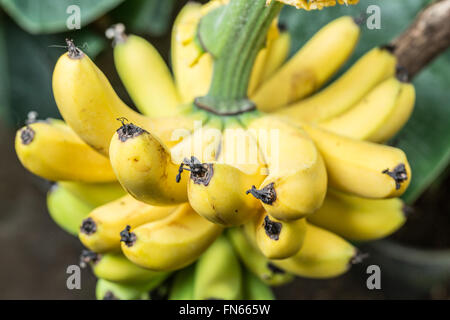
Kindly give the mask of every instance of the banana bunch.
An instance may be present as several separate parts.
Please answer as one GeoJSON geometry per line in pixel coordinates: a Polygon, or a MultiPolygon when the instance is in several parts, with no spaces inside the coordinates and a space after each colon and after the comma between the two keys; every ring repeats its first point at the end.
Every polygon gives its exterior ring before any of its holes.
{"type": "MultiPolygon", "coordinates": [[[[82,255],[82,262],[90,265],[98,278],[97,295],[99,299],[148,299],[150,291],[167,281],[170,299],[273,299],[270,287],[290,282],[294,277],[327,278],[341,275],[362,258],[357,248],[348,241],[367,241],[390,235],[405,222],[404,205],[398,197],[404,193],[411,180],[411,170],[404,151],[383,144],[400,130],[411,114],[415,98],[414,89],[389,47],[377,47],[368,52],[340,77],[319,91],[347,60],[357,44],[360,28],[353,18],[345,16],[332,21],[316,33],[299,51],[286,61],[290,48],[290,35],[273,20],[252,67],[247,93],[256,108],[234,114],[218,112],[203,105],[195,98],[207,94],[213,77],[215,57],[203,47],[197,33],[202,18],[226,8],[229,1],[214,0],[204,5],[189,2],[180,12],[173,28],[171,53],[174,78],[155,48],[143,38],[125,34],[123,25],[114,25],[105,34],[114,41],[114,59],[118,73],[140,113],[128,107],[117,95],[103,72],[71,40],[67,40],[68,51],[59,58],[53,73],[53,94],[64,121],[51,119],[31,122],[17,132],[15,149],[21,162],[32,173],[57,183],[48,196],[49,212],[57,224],[79,238],[88,251],[82,255]]],[[[334,5],[337,1],[282,1],[308,9],[334,5]]]]}

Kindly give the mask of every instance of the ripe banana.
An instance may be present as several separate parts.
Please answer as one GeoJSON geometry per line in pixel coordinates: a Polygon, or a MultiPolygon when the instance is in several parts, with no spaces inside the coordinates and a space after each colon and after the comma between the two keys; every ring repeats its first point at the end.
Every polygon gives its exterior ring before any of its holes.
{"type": "Polygon", "coordinates": [[[169,300],[193,300],[194,298],[195,269],[195,263],[189,266],[175,273],[175,274],[169,293],[169,300]]]}
{"type": "Polygon", "coordinates": [[[55,181],[68,180],[84,182],[104,182],[113,181],[116,179],[108,159],[92,149],[85,143],[67,126],[63,122],[51,119],[37,122],[28,125],[22,128],[17,132],[15,140],[15,148],[19,159],[24,166],[33,173],[48,180],[55,181]]]}
{"type": "Polygon", "coordinates": [[[194,299],[199,300],[209,300],[213,299],[228,300],[235,300],[242,299],[242,273],[239,261],[234,252],[233,248],[225,236],[220,236],[200,257],[196,263],[194,293],[194,299]]]}
{"type": "Polygon", "coordinates": [[[228,228],[226,234],[231,242],[234,249],[245,266],[249,270],[265,283],[271,286],[280,286],[293,280],[293,275],[282,270],[276,267],[256,248],[252,244],[245,234],[243,228],[234,227],[236,228],[228,228]]]}
{"type": "Polygon", "coordinates": [[[81,255],[81,263],[90,265],[96,277],[102,279],[116,283],[131,285],[141,285],[144,283],[161,283],[171,274],[167,272],[157,272],[141,268],[130,261],[120,253],[115,253],[97,254],[90,251],[84,250],[81,255]]]}
{"type": "Polygon", "coordinates": [[[131,195],[126,195],[116,200],[94,209],[83,221],[79,230],[79,238],[84,245],[91,250],[98,253],[102,252],[115,251],[120,250],[120,232],[128,225],[134,228],[147,223],[163,219],[170,215],[176,208],[168,206],[158,207],[149,205],[134,199],[131,195]]]}
{"type": "Polygon", "coordinates": [[[397,230],[405,223],[406,219],[404,211],[404,205],[401,199],[397,198],[377,200],[361,198],[342,193],[335,190],[329,189],[323,205],[317,212],[308,217],[308,221],[315,225],[333,232],[347,239],[355,241],[364,241],[373,240],[388,236],[397,230]]]}
{"type": "Polygon", "coordinates": [[[284,63],[288,57],[291,45],[291,39],[290,35],[288,31],[284,30],[284,28],[280,28],[280,32],[278,38],[274,39],[272,44],[268,51],[264,69],[261,78],[261,82],[263,83],[269,79],[284,63]]]}
{"type": "Polygon", "coordinates": [[[130,231],[130,228],[126,228],[122,233],[122,250],[126,257],[135,263],[145,268],[160,271],[167,271],[179,269],[188,265],[197,259],[222,232],[222,227],[212,223],[200,216],[187,204],[183,204],[173,213],[168,217],[162,220],[142,225],[130,231]]]}
{"type": "Polygon", "coordinates": [[[284,109],[277,111],[277,114],[283,115],[294,121],[320,122],[339,115],[346,111],[361,100],[369,91],[382,81],[395,75],[396,60],[395,56],[387,49],[378,47],[371,50],[363,56],[348,70],[336,80],[324,89],[308,98],[293,104],[284,109]]]}
{"type": "Polygon", "coordinates": [[[375,142],[385,142],[397,134],[400,130],[406,123],[410,117],[413,111],[415,100],[415,90],[414,86],[410,83],[402,83],[399,95],[396,101],[394,110],[389,115],[387,119],[382,126],[377,129],[374,133],[369,136],[368,140],[375,142]]]}
{"type": "Polygon", "coordinates": [[[134,111],[124,104],[118,96],[105,76],[85,54],[70,41],[68,41],[69,53],[64,54],[59,58],[53,73],[53,91],[59,111],[72,129],[89,145],[102,154],[108,155],[110,143],[112,137],[117,128],[117,119],[124,119],[156,135],[168,146],[174,143],[173,138],[174,129],[192,131],[196,120],[202,120],[206,115],[202,112],[193,112],[190,105],[182,112],[191,116],[182,115],[173,117],[166,117],[153,120],[134,111]]]}
{"type": "Polygon", "coordinates": [[[344,63],[353,51],[359,37],[360,29],[351,17],[341,17],[328,24],[306,43],[304,47],[282,67],[267,81],[258,90],[251,98],[255,103],[259,109],[267,112],[275,110],[308,95],[322,86],[344,63]]]}
{"type": "Polygon", "coordinates": [[[388,146],[353,139],[337,135],[314,126],[305,124],[303,127],[310,136],[321,153],[326,165],[328,174],[329,186],[358,196],[370,198],[384,198],[397,197],[404,193],[410,182],[411,178],[411,170],[407,160],[406,156],[402,150],[388,146]]]}
{"type": "Polygon", "coordinates": [[[83,183],[68,181],[59,181],[58,184],[85,202],[88,203],[94,207],[98,207],[107,203],[115,200],[121,197],[126,193],[119,183],[115,182],[105,183],[83,183]]]}
{"type": "Polygon", "coordinates": [[[327,176],[323,160],[312,141],[301,128],[273,116],[266,116],[251,120],[248,125],[249,131],[258,139],[258,143],[268,165],[269,174],[257,189],[254,185],[248,192],[260,200],[265,209],[271,216],[280,220],[293,220],[301,218],[317,210],[321,205],[326,194],[327,176]]]}
{"type": "Polygon", "coordinates": [[[260,172],[265,166],[259,154],[256,140],[240,126],[233,122],[223,131],[220,152],[217,161],[209,163],[201,163],[197,160],[184,162],[186,166],[190,167],[190,177],[188,185],[188,194],[189,202],[195,211],[212,222],[227,226],[243,224],[254,216],[260,207],[259,201],[252,197],[248,197],[245,192],[253,185],[259,185],[265,177],[260,172]]]}
{"type": "Polygon", "coordinates": [[[78,234],[78,231],[82,221],[89,213],[93,208],[91,205],[83,201],[64,188],[59,185],[54,185],[49,191],[47,195],[47,207],[51,217],[55,223],[67,232],[75,236],[78,234]]]}
{"type": "Polygon", "coordinates": [[[125,190],[138,200],[153,205],[173,205],[187,201],[187,184],[186,180],[182,180],[180,184],[176,182],[179,166],[172,161],[170,152],[159,139],[143,129],[131,123],[127,124],[124,123],[117,131],[111,139],[110,150],[110,160],[117,178],[125,190]]]}
{"type": "Polygon", "coordinates": [[[271,217],[266,213],[261,214],[255,219],[245,225],[246,233],[249,238],[254,240],[260,251],[269,259],[285,259],[294,255],[301,249],[305,237],[306,229],[306,223],[305,219],[301,219],[289,221],[282,221],[271,217]]]}
{"type": "Polygon", "coordinates": [[[173,116],[178,114],[180,101],[172,76],[164,61],[157,51],[148,41],[143,38],[133,35],[126,36],[123,32],[123,25],[120,24],[108,29],[115,35],[114,59],[117,71],[125,87],[138,108],[142,113],[151,117],[173,116]]]}
{"type": "Polygon", "coordinates": [[[244,282],[243,286],[244,288],[244,294],[243,296],[245,300],[275,300],[275,297],[270,287],[256,276],[252,273],[247,270],[244,270],[244,274],[243,278],[244,282]]]}
{"type": "Polygon", "coordinates": [[[287,259],[281,260],[272,260],[273,264],[282,269],[302,277],[322,279],[335,277],[347,271],[353,262],[357,257],[357,252],[356,248],[346,241],[338,236],[330,232],[312,225],[308,223],[306,234],[302,248],[297,254],[287,259]]]}
{"type": "Polygon", "coordinates": [[[361,140],[368,140],[376,131],[380,129],[389,118],[393,111],[396,107],[401,89],[401,82],[394,77],[391,77],[379,84],[373,89],[357,104],[349,110],[338,116],[321,123],[320,126],[327,130],[343,136],[361,140]]]}

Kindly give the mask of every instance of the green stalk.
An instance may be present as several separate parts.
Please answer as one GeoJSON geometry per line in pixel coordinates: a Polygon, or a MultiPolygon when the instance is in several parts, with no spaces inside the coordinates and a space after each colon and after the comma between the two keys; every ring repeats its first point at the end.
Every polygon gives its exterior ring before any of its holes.
{"type": "Polygon", "coordinates": [[[266,0],[231,0],[228,5],[217,9],[205,16],[200,22],[198,32],[198,40],[207,52],[213,56],[214,62],[213,78],[207,96],[197,98],[195,102],[198,106],[211,112],[224,115],[237,114],[256,109],[254,104],[246,97],[252,69],[258,53],[263,46],[271,23],[282,8],[282,4],[273,0],[272,5],[266,6],[266,0]]]}

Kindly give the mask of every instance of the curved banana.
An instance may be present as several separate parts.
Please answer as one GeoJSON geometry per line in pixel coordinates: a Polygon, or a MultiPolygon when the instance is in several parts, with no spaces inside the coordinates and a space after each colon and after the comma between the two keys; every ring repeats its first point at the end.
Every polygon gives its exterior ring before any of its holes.
{"type": "Polygon", "coordinates": [[[294,255],[301,249],[305,237],[306,229],[306,219],[301,219],[289,221],[283,221],[270,217],[267,213],[263,213],[258,217],[245,225],[246,231],[249,238],[253,238],[259,249],[268,259],[285,259],[294,255]]]}
{"type": "Polygon", "coordinates": [[[168,300],[194,300],[195,271],[195,264],[193,264],[175,273],[169,293],[168,300]]]}
{"type": "Polygon", "coordinates": [[[378,47],[369,51],[357,61],[354,65],[335,81],[319,92],[306,99],[288,106],[287,108],[277,111],[277,114],[286,116],[292,121],[298,121],[317,122],[324,121],[341,114],[346,111],[361,100],[372,88],[382,81],[394,75],[396,66],[396,57],[387,49],[378,47]]]}
{"type": "Polygon", "coordinates": [[[243,286],[244,288],[244,293],[243,298],[246,300],[275,300],[274,294],[269,286],[252,273],[247,270],[244,270],[244,274],[243,278],[244,282],[243,286]]]}
{"type": "Polygon", "coordinates": [[[105,183],[84,183],[69,181],[59,181],[58,184],[85,202],[88,203],[94,207],[98,207],[107,203],[115,200],[125,195],[126,193],[119,183],[115,182],[105,183]]]}
{"type": "Polygon", "coordinates": [[[397,197],[404,193],[410,183],[411,177],[411,170],[405,154],[402,150],[388,146],[373,143],[349,138],[337,135],[312,125],[302,125],[321,153],[326,165],[328,175],[329,185],[339,190],[363,197],[372,198],[382,198],[397,197]]]}
{"type": "Polygon", "coordinates": [[[141,268],[130,261],[120,253],[113,253],[99,254],[89,251],[84,250],[81,255],[81,263],[90,265],[96,277],[102,279],[116,283],[131,285],[141,285],[144,283],[148,283],[151,281],[154,283],[158,282],[161,283],[171,274],[167,272],[157,272],[141,268]]]}
{"type": "Polygon", "coordinates": [[[242,273],[239,261],[234,252],[233,248],[225,236],[220,236],[200,257],[196,263],[194,293],[194,299],[199,300],[209,300],[213,299],[228,300],[235,300],[242,299],[242,273]]]}
{"type": "Polygon", "coordinates": [[[126,228],[122,233],[122,250],[126,257],[136,264],[149,269],[160,271],[167,271],[179,269],[188,265],[197,259],[222,232],[222,227],[210,222],[197,214],[188,204],[183,204],[173,213],[165,219],[140,226],[134,229],[130,233],[130,228],[126,228]]]}
{"type": "Polygon", "coordinates": [[[96,287],[96,296],[97,300],[149,300],[149,291],[155,287],[151,281],[147,286],[141,285],[141,286],[121,284],[108,281],[104,279],[98,279],[96,287]]]}
{"type": "Polygon", "coordinates": [[[120,250],[120,241],[121,239],[120,232],[128,225],[134,228],[147,223],[163,219],[169,216],[177,207],[162,206],[162,207],[152,206],[136,200],[131,195],[126,195],[116,200],[94,209],[83,221],[79,230],[79,237],[81,242],[89,249],[97,253],[120,250]]]}
{"type": "Polygon", "coordinates": [[[281,28],[278,38],[274,39],[272,44],[268,51],[264,69],[261,78],[261,82],[263,83],[266,81],[281,67],[288,57],[291,45],[291,37],[289,32],[281,28]]]}
{"type": "Polygon", "coordinates": [[[50,215],[54,222],[64,230],[72,235],[76,236],[83,219],[84,219],[94,207],[80,199],[63,187],[59,185],[54,185],[47,194],[47,207],[50,215]]]}
{"type": "Polygon", "coordinates": [[[254,185],[248,192],[260,200],[266,211],[272,216],[280,220],[293,220],[301,218],[316,211],[321,205],[326,194],[327,182],[327,175],[323,160],[313,142],[301,128],[273,116],[266,116],[251,120],[248,126],[249,131],[258,139],[258,143],[268,165],[269,174],[257,189],[254,185]]]}
{"type": "Polygon", "coordinates": [[[259,200],[246,196],[246,191],[253,185],[261,183],[264,177],[261,173],[265,165],[260,157],[255,139],[251,136],[239,124],[228,124],[222,135],[222,139],[220,147],[220,153],[216,161],[209,163],[201,163],[196,160],[183,163],[190,168],[190,177],[188,185],[188,194],[189,202],[195,211],[212,222],[227,226],[243,224],[255,215],[260,207],[259,200]]]}
{"type": "Polygon", "coordinates": [[[117,131],[111,139],[110,152],[110,160],[117,178],[126,191],[138,200],[153,205],[173,205],[187,201],[187,184],[186,179],[177,184],[176,178],[180,167],[172,161],[170,152],[159,139],[143,129],[133,124],[124,124],[117,131]]]}
{"type": "Polygon", "coordinates": [[[123,32],[124,26],[119,24],[108,30],[113,33],[115,38],[114,57],[115,65],[118,73],[125,87],[139,110],[144,114],[153,117],[173,116],[179,113],[178,105],[181,103],[171,74],[164,61],[155,48],[145,39],[135,35],[126,36],[123,32]]]}
{"type": "Polygon", "coordinates": [[[396,107],[401,89],[401,82],[394,77],[391,77],[379,84],[366,95],[360,102],[350,109],[340,115],[319,124],[322,128],[340,135],[361,140],[370,140],[369,138],[381,128],[388,119],[393,111],[396,107]]]}
{"type": "Polygon", "coordinates": [[[282,269],[302,277],[322,279],[335,277],[342,274],[348,270],[353,262],[358,257],[356,248],[346,241],[338,236],[330,232],[312,225],[308,223],[306,234],[303,245],[296,255],[284,260],[272,260],[272,263],[282,269]]]}
{"type": "Polygon", "coordinates": [[[66,125],[62,121],[48,120],[32,123],[22,128],[17,132],[15,140],[15,148],[19,159],[24,166],[26,168],[33,173],[48,180],[55,181],[68,180],[84,182],[107,182],[116,180],[115,176],[108,159],[92,149],[85,143],[66,125]]]}
{"type": "Polygon", "coordinates": [[[399,95],[396,101],[394,110],[389,115],[385,122],[372,134],[367,139],[374,142],[385,142],[397,134],[400,130],[406,123],[412,114],[415,102],[415,90],[414,86],[410,83],[402,83],[399,95]]]}
{"type": "Polygon", "coordinates": [[[333,232],[347,239],[355,241],[364,241],[373,240],[388,236],[397,230],[405,223],[406,219],[402,200],[398,198],[377,200],[362,198],[349,195],[330,189],[322,207],[315,213],[308,217],[308,221],[315,225],[333,232]]]}
{"type": "Polygon", "coordinates": [[[260,110],[268,112],[278,109],[311,93],[319,88],[341,67],[351,54],[358,40],[360,32],[360,28],[351,17],[341,17],[331,22],[320,30],[305,44],[303,48],[272,76],[269,80],[265,82],[251,98],[260,110]]]}
{"type": "MultiPolygon", "coordinates": [[[[204,117],[204,112],[196,112],[192,117],[186,116],[167,117],[153,120],[134,111],[127,106],[123,102],[117,95],[106,77],[88,57],[69,40],[69,53],[63,54],[56,64],[53,74],[53,91],[56,103],[61,114],[71,128],[89,145],[102,154],[108,155],[110,142],[113,135],[117,128],[117,119],[124,119],[156,135],[167,145],[173,144],[173,131],[185,129],[189,131],[193,130],[195,120],[199,117],[201,121],[204,117]]],[[[184,112],[189,115],[192,111],[192,107],[188,106],[184,112]]]]}
{"type": "Polygon", "coordinates": [[[249,270],[265,283],[271,286],[280,286],[293,280],[293,275],[282,270],[275,266],[256,248],[252,244],[244,232],[243,228],[228,228],[226,233],[239,257],[247,269],[249,270]]]}

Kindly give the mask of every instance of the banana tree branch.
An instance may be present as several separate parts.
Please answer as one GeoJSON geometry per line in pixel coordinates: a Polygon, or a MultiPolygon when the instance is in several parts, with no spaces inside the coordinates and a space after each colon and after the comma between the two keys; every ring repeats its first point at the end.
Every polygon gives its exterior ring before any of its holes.
{"type": "Polygon", "coordinates": [[[392,42],[394,53],[397,57],[400,65],[406,69],[410,78],[417,74],[427,64],[450,46],[450,0],[440,0],[434,2],[419,13],[415,20],[410,27],[392,42]]]}

